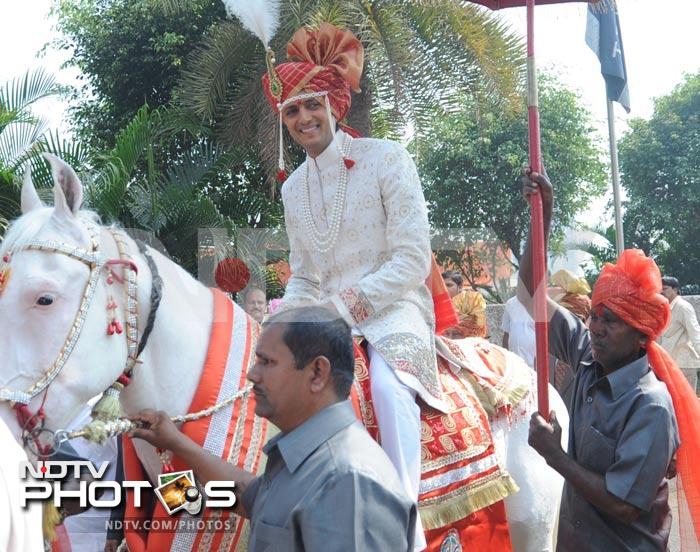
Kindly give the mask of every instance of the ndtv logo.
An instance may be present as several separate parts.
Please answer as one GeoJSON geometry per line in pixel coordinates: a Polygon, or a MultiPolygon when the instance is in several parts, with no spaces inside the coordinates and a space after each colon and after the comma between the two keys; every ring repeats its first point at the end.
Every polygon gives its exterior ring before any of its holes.
{"type": "MultiPolygon", "coordinates": [[[[42,501],[52,498],[55,506],[60,508],[64,499],[78,499],[81,507],[112,508],[122,504],[123,489],[133,489],[133,505],[137,508],[142,506],[142,489],[153,489],[149,481],[102,481],[110,462],[102,462],[98,469],[89,461],[37,461],[36,463],[20,462],[19,476],[23,481],[20,487],[20,507],[26,507],[31,501],[42,501]],[[63,484],[68,477],[79,480],[84,472],[89,473],[95,481],[79,481],[78,488],[64,489],[63,484]],[[98,495],[105,490],[111,490],[114,498],[103,498],[98,495]]],[[[204,506],[210,508],[232,508],[237,501],[234,493],[235,481],[213,481],[206,482],[204,489],[205,499],[204,506]]],[[[161,490],[167,485],[161,485],[155,492],[167,512],[171,514],[186,506],[186,502],[192,502],[194,494],[200,495],[190,471],[186,472],[188,485],[181,485],[182,502],[178,503],[179,497],[165,499],[161,490]]],[[[167,486],[177,489],[177,485],[171,484],[167,486]]]]}

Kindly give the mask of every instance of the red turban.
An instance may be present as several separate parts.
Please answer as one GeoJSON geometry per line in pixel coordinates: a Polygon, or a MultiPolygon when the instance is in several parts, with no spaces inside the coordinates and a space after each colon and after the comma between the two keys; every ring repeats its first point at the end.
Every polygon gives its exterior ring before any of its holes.
{"type": "MultiPolygon", "coordinates": [[[[270,76],[267,72],[262,78],[263,88],[268,100],[275,112],[279,110],[278,104],[303,92],[327,92],[332,113],[338,122],[344,119],[351,105],[351,90],[358,92],[364,59],[364,49],[362,44],[349,30],[341,30],[328,23],[321,23],[318,31],[310,31],[303,27],[296,32],[287,46],[288,62],[279,65],[274,69],[282,84],[282,98],[277,98],[270,88],[270,76]]],[[[357,135],[356,131],[349,129],[351,134],[357,135]]],[[[343,125],[344,130],[350,128],[343,125]]]]}
{"type": "Polygon", "coordinates": [[[656,263],[640,250],[624,250],[616,264],[606,264],[593,290],[592,303],[593,308],[600,305],[606,307],[621,319],[650,338],[647,348],[649,364],[659,380],[665,383],[672,399],[680,434],[681,445],[677,453],[679,515],[681,539],[684,551],[700,540],[700,473],[692,467],[700,453],[700,401],[682,373],[667,352],[655,342],[668,324],[670,317],[670,307],[666,298],[661,295],[661,275],[656,263]]]}

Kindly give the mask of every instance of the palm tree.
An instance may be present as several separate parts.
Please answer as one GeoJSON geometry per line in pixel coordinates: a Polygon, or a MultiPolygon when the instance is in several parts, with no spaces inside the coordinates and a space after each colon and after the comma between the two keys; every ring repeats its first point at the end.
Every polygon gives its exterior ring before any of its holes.
{"type": "Polygon", "coordinates": [[[17,173],[27,161],[48,128],[46,121],[32,114],[31,108],[34,103],[43,98],[56,93],[55,78],[41,69],[26,71],[22,77],[8,82],[0,88],[0,233],[3,233],[9,221],[20,213],[17,173]]]}
{"type": "MultiPolygon", "coordinates": [[[[301,25],[314,26],[323,20],[348,28],[362,40],[366,49],[366,63],[362,83],[363,92],[354,99],[348,122],[365,134],[397,134],[410,127],[419,138],[429,126],[436,111],[457,109],[465,92],[478,101],[498,102],[504,106],[516,105],[523,74],[524,53],[521,41],[490,13],[469,3],[449,0],[282,0],[281,5],[281,25],[271,45],[280,61],[286,42],[301,25]]],[[[200,48],[192,54],[175,96],[178,103],[204,120],[213,122],[222,141],[231,144],[256,144],[263,164],[271,168],[275,165],[275,121],[262,93],[260,78],[265,69],[262,45],[234,19],[217,23],[207,34],[200,48]]],[[[187,9],[187,0],[160,0],[167,9],[187,9]]]]}

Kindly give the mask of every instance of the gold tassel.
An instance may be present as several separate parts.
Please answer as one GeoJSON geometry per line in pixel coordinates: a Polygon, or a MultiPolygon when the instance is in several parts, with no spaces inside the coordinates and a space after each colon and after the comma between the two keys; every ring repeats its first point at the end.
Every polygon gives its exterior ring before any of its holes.
{"type": "Polygon", "coordinates": [[[55,529],[62,521],[62,517],[58,509],[54,504],[53,500],[43,502],[43,522],[42,526],[44,539],[51,543],[56,537],[56,533],[55,529]]]}
{"type": "Polygon", "coordinates": [[[503,475],[480,486],[463,488],[452,496],[440,497],[439,503],[423,506],[419,505],[419,510],[421,521],[425,530],[433,530],[450,524],[462,519],[475,512],[491,505],[515,493],[520,489],[508,474],[503,475]]]}
{"type": "Polygon", "coordinates": [[[120,392],[124,389],[124,385],[117,381],[112,384],[103,394],[93,408],[91,415],[94,420],[98,420],[106,422],[121,418],[123,415],[120,400],[120,392]]]}

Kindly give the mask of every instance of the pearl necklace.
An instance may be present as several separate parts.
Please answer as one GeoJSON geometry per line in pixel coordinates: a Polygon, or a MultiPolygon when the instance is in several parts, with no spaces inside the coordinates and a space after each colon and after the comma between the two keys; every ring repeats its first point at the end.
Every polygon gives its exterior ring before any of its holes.
{"type": "Polygon", "coordinates": [[[302,174],[302,216],[307,232],[307,236],[315,250],[324,254],[328,253],[333,247],[337,239],[341,225],[345,206],[348,175],[348,169],[343,161],[349,152],[352,139],[349,135],[345,135],[341,149],[342,153],[339,157],[339,178],[331,215],[328,221],[328,231],[324,233],[318,230],[312,213],[309,183],[309,162],[305,160],[305,169],[302,174]]]}

